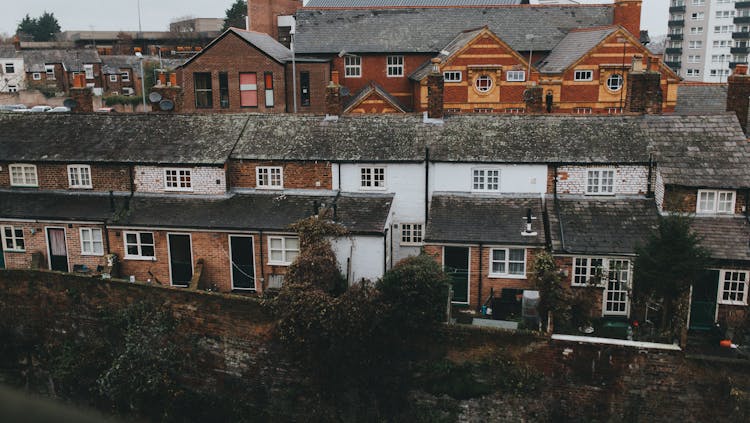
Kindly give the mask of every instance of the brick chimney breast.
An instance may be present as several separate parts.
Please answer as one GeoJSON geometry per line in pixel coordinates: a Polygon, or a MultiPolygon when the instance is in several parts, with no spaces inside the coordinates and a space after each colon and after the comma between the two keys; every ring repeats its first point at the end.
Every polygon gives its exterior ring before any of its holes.
{"type": "Polygon", "coordinates": [[[632,34],[636,39],[640,39],[642,0],[615,0],[614,7],[613,24],[622,26],[632,34]]]}
{"type": "Polygon", "coordinates": [[[434,119],[441,119],[444,115],[444,77],[440,69],[440,64],[441,60],[438,58],[433,58],[431,61],[431,71],[427,78],[427,109],[428,117],[434,119]]]}
{"type": "Polygon", "coordinates": [[[750,107],[750,76],[747,75],[748,69],[748,64],[737,64],[732,75],[729,76],[728,81],[726,111],[732,111],[736,113],[743,130],[747,135],[748,129],[748,114],[750,107]]]}

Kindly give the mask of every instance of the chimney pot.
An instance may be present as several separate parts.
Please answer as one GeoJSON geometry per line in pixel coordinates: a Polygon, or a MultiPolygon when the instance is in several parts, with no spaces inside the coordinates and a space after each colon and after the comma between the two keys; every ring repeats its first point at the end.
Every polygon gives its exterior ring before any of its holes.
{"type": "Polygon", "coordinates": [[[440,72],[440,67],[441,59],[437,58],[433,58],[431,59],[432,67],[431,72],[435,74],[439,74],[440,72]]]}
{"type": "Polygon", "coordinates": [[[332,84],[337,86],[340,85],[339,72],[337,71],[332,71],[331,74],[331,82],[332,84]]]}
{"type": "Polygon", "coordinates": [[[748,68],[748,64],[737,64],[734,70],[734,74],[737,75],[747,75],[748,68]]]}
{"type": "Polygon", "coordinates": [[[632,59],[632,66],[631,68],[632,72],[642,72],[644,71],[643,62],[643,56],[639,55],[634,55],[632,59]]]}

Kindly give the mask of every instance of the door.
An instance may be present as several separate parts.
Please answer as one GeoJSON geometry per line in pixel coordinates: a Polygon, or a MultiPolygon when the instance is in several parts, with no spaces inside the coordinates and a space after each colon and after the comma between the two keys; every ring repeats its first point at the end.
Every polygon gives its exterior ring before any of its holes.
{"type": "Polygon", "coordinates": [[[615,316],[627,316],[629,312],[630,265],[630,260],[609,260],[609,270],[607,274],[606,288],[603,295],[604,303],[603,307],[604,315],[615,316]]]}
{"type": "Polygon", "coordinates": [[[68,263],[68,259],[65,232],[65,228],[47,228],[47,234],[49,258],[49,268],[54,271],[69,272],[68,263]]]}
{"type": "Polygon", "coordinates": [[[172,285],[177,286],[188,286],[193,276],[193,269],[191,245],[191,239],[189,234],[168,234],[168,243],[170,262],[170,272],[172,285]]]}
{"type": "Polygon", "coordinates": [[[444,255],[444,270],[452,280],[453,302],[458,303],[469,303],[469,247],[450,247],[446,246],[443,251],[444,255]]]}
{"type": "Polygon", "coordinates": [[[230,261],[232,280],[232,288],[237,289],[256,290],[255,280],[254,257],[254,251],[253,238],[249,236],[230,236],[230,261]]]}
{"type": "Polygon", "coordinates": [[[5,268],[4,257],[4,253],[3,248],[0,244],[0,269],[4,269],[5,268]]]}
{"type": "Polygon", "coordinates": [[[719,280],[719,270],[706,270],[698,280],[693,283],[692,290],[689,329],[696,330],[711,330],[715,321],[717,301],[717,296],[719,280]]]}

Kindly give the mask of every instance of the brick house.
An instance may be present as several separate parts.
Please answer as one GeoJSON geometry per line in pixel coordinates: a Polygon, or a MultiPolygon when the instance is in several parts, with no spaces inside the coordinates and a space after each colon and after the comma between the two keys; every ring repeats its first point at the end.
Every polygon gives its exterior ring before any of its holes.
{"type": "Polygon", "coordinates": [[[329,66],[326,60],[298,58],[292,67],[292,52],[287,48],[266,34],[234,28],[230,28],[179,68],[182,76],[183,100],[183,112],[229,112],[281,113],[294,111],[295,94],[298,112],[320,113],[324,111],[324,91],[329,75],[329,66]],[[293,66],[297,72],[297,93],[293,92],[292,70],[293,66]]]}
{"type": "Polygon", "coordinates": [[[60,50],[50,49],[52,50],[22,50],[27,83],[27,88],[44,87],[55,89],[57,92],[68,93],[73,84],[74,77],[79,74],[84,75],[86,87],[91,88],[95,95],[101,95],[103,91],[103,83],[102,62],[97,52],[89,49],[72,50],[74,49],[60,50]]]}

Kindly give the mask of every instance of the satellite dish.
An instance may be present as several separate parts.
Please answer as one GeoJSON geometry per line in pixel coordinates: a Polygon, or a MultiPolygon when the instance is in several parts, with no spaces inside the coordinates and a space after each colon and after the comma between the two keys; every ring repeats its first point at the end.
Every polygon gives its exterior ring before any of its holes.
{"type": "Polygon", "coordinates": [[[79,102],[73,99],[65,99],[63,103],[64,106],[69,108],[70,109],[74,109],[78,107],[79,107],[79,102]]]}
{"type": "Polygon", "coordinates": [[[340,95],[343,96],[348,96],[351,94],[349,89],[347,87],[343,86],[341,86],[340,91],[340,95]]]}
{"type": "Polygon", "coordinates": [[[159,103],[159,108],[163,111],[171,111],[173,110],[175,106],[173,101],[167,99],[163,100],[159,103]]]}
{"type": "Polygon", "coordinates": [[[161,101],[163,97],[162,96],[159,92],[151,92],[148,97],[151,103],[157,103],[161,101]]]}

